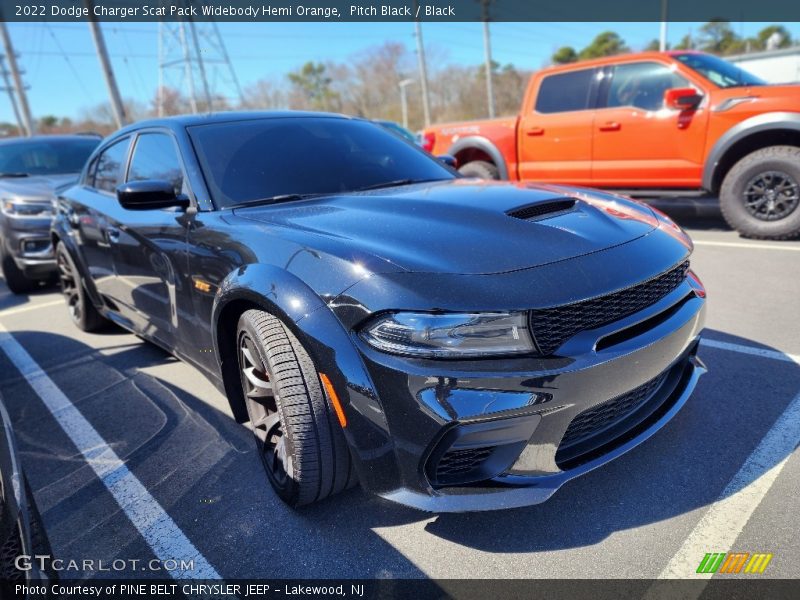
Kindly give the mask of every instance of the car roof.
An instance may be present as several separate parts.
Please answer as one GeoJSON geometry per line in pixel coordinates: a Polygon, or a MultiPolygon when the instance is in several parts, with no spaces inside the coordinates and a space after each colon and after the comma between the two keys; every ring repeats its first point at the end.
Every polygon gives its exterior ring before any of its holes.
{"type": "Polygon", "coordinates": [[[323,118],[356,119],[356,118],[340,114],[319,112],[283,110],[281,111],[231,111],[214,113],[192,114],[142,120],[118,130],[113,136],[146,128],[157,127],[164,127],[170,129],[182,129],[187,127],[210,124],[251,120],[286,118],[323,118]]]}
{"type": "Polygon", "coordinates": [[[691,50],[673,50],[669,51],[650,51],[634,53],[627,53],[586,60],[580,60],[575,62],[550,66],[541,70],[540,73],[547,73],[563,71],[570,71],[585,68],[597,67],[618,64],[625,62],[632,62],[649,59],[669,59],[674,60],[675,55],[690,54],[705,54],[702,52],[691,50]]]}

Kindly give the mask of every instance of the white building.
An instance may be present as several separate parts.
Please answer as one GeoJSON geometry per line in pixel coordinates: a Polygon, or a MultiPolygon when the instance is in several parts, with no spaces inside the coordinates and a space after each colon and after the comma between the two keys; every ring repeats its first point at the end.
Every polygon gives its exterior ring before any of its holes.
{"type": "Polygon", "coordinates": [[[734,63],[743,69],[763,79],[769,83],[795,83],[800,82],[800,45],[789,48],[754,52],[724,57],[729,61],[734,63]]]}

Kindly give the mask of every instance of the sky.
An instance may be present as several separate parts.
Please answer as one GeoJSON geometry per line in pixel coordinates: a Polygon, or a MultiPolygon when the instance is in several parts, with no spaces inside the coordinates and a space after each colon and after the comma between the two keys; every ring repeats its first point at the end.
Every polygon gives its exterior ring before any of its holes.
{"type": "MultiPolygon", "coordinates": [[[[340,23],[220,23],[218,27],[242,88],[263,78],[281,83],[286,74],[308,61],[340,61],[388,41],[403,43],[412,51],[415,45],[413,23],[340,23]]],[[[87,23],[36,23],[7,23],[27,85],[31,110],[35,118],[50,114],[77,118],[84,111],[107,100],[107,93],[87,23]]],[[[598,33],[608,29],[618,32],[632,49],[640,49],[659,36],[660,23],[491,23],[493,59],[502,64],[511,63],[520,68],[534,70],[546,64],[553,51],[566,44],[581,49],[598,33]]],[[[105,23],[101,25],[122,96],[147,104],[151,102],[158,84],[158,23],[105,23]]],[[[422,23],[422,29],[427,54],[439,61],[468,65],[482,64],[484,54],[481,23],[422,23]]],[[[697,32],[703,23],[669,23],[668,40],[675,44],[689,32],[697,32]]],[[[752,36],[768,23],[731,23],[734,30],[742,36],[752,36]]],[[[0,96],[0,121],[14,122],[14,116],[6,93],[0,96]]],[[[223,96],[233,96],[227,79],[219,76],[212,84],[223,96]]],[[[794,38],[800,37],[800,23],[784,23],[794,38]]],[[[179,81],[178,75],[171,75],[172,81],[179,81]]]]}

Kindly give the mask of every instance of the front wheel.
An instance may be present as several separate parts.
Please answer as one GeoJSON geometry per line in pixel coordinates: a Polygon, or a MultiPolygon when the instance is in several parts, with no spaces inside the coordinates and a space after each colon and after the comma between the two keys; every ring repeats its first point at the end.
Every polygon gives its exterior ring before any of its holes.
{"type": "Polygon", "coordinates": [[[83,331],[90,332],[99,330],[106,324],[106,320],[98,311],[87,294],[76,266],[68,250],[63,242],[58,242],[56,249],[56,259],[62,293],[65,299],[70,317],[74,324],[83,331]]]}
{"type": "Polygon", "coordinates": [[[17,266],[13,258],[10,255],[2,254],[2,270],[5,281],[8,288],[13,294],[23,294],[32,290],[35,282],[27,278],[23,272],[17,266]]]}
{"type": "Polygon", "coordinates": [[[468,162],[459,168],[459,172],[466,177],[473,177],[491,180],[499,180],[500,178],[499,169],[494,164],[481,160],[468,162]]]}
{"type": "Polygon", "coordinates": [[[720,203],[722,214],[730,226],[746,237],[765,239],[785,240],[800,237],[800,148],[792,146],[773,146],[752,152],[734,165],[725,177],[720,192],[720,203]]]}
{"type": "Polygon", "coordinates": [[[340,426],[328,405],[314,362],[295,335],[275,316],[260,310],[248,310],[241,315],[237,329],[237,346],[241,383],[251,427],[268,480],[280,498],[292,507],[321,500],[356,483],[351,457],[340,426]]]}

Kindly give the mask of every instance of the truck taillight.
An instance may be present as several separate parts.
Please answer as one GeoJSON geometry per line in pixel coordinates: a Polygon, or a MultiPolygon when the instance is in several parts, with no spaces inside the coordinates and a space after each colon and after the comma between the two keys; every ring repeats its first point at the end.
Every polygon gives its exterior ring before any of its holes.
{"type": "Polygon", "coordinates": [[[432,152],[436,141],[436,136],[434,132],[428,131],[423,134],[422,145],[423,149],[428,152],[432,152]]]}

